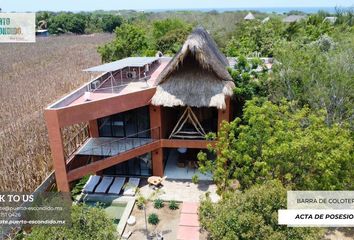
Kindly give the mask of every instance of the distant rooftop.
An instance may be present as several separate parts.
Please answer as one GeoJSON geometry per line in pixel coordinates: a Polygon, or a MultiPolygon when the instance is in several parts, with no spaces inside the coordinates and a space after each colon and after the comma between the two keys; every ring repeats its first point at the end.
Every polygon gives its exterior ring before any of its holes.
{"type": "Polygon", "coordinates": [[[244,20],[254,20],[255,19],[254,15],[250,12],[244,17],[244,20]]]}
{"type": "Polygon", "coordinates": [[[156,57],[128,57],[130,58],[125,58],[120,60],[104,64],[93,67],[83,70],[83,71],[92,72],[111,72],[119,70],[128,67],[143,67],[148,64],[150,64],[158,60],[160,58],[156,57]]]}
{"type": "Polygon", "coordinates": [[[290,15],[286,17],[283,20],[283,22],[288,23],[297,22],[301,20],[306,18],[306,16],[304,15],[290,15]]]}

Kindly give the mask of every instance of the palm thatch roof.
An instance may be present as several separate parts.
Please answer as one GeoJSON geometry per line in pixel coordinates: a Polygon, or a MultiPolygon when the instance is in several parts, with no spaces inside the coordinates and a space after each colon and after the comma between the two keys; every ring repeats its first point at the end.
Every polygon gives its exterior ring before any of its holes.
{"type": "Polygon", "coordinates": [[[255,19],[254,15],[250,12],[244,17],[244,20],[254,20],[255,19]]]}
{"type": "Polygon", "coordinates": [[[225,97],[233,94],[234,84],[230,75],[227,70],[228,62],[226,58],[219,50],[216,44],[205,29],[198,27],[190,35],[179,51],[173,58],[159,76],[156,83],[157,89],[155,94],[152,99],[152,105],[160,105],[168,107],[179,106],[204,107],[216,107],[219,109],[226,109],[225,97]]]}

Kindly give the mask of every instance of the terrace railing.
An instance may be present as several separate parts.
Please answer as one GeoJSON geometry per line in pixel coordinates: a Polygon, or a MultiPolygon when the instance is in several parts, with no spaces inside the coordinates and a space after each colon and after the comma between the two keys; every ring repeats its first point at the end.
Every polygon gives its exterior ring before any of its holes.
{"type": "Polygon", "coordinates": [[[111,72],[105,79],[99,79],[89,85],[89,91],[93,93],[118,93],[120,92],[131,83],[134,82],[147,82],[151,77],[150,75],[142,76],[138,76],[137,78],[127,79],[128,78],[122,79],[116,79],[111,72]]]}
{"type": "Polygon", "coordinates": [[[96,161],[99,161],[105,158],[119,155],[120,154],[146,145],[160,140],[160,127],[154,128],[139,132],[122,138],[118,138],[114,140],[109,139],[109,142],[104,142],[100,144],[88,149],[84,149],[79,151],[77,156],[78,156],[77,162],[75,164],[75,159],[68,167],[69,171],[74,169],[78,167],[86,165],[96,161]]]}
{"type": "Polygon", "coordinates": [[[125,137],[112,140],[107,141],[109,142],[104,142],[98,145],[86,150],[80,151],[79,155],[98,156],[114,156],[119,154],[148,144],[160,139],[160,132],[159,127],[150,129],[133,134],[129,135],[125,137]]]}
{"type": "Polygon", "coordinates": [[[64,146],[64,155],[66,160],[68,160],[71,155],[79,148],[83,145],[83,144],[89,137],[89,130],[88,125],[86,125],[78,131],[75,136],[72,137],[64,146]]]}

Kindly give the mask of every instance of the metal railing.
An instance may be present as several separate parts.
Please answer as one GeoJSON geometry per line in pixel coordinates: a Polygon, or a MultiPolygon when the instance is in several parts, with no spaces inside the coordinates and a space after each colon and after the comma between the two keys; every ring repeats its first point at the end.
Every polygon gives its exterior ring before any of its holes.
{"type": "Polygon", "coordinates": [[[146,86],[149,87],[147,83],[147,81],[152,77],[149,75],[142,77],[138,77],[135,79],[126,79],[116,80],[112,74],[111,73],[108,77],[102,80],[97,80],[98,87],[93,87],[91,82],[90,88],[89,86],[89,91],[93,93],[118,93],[130,84],[130,83],[135,82],[146,82],[146,86]]]}
{"type": "Polygon", "coordinates": [[[79,148],[83,145],[83,144],[89,137],[89,130],[88,125],[86,125],[78,131],[75,136],[70,139],[64,146],[64,156],[66,160],[79,148]]]}
{"type": "MultiPolygon", "coordinates": [[[[105,157],[119,155],[119,154],[148,144],[160,139],[160,127],[153,128],[133,134],[129,135],[125,137],[114,140],[108,139],[108,143],[103,140],[99,146],[95,146],[89,149],[80,151],[79,153],[80,155],[95,156],[103,156],[105,157]]],[[[105,139],[104,137],[100,139],[105,139]]]]}
{"type": "MultiPolygon", "coordinates": [[[[80,151],[75,159],[71,162],[67,166],[68,171],[90,164],[97,161],[100,161],[108,157],[116,156],[127,151],[135,149],[160,140],[160,128],[156,127],[130,135],[126,137],[113,140],[109,139],[110,141],[104,143],[94,147],[86,150],[80,151]]],[[[100,139],[105,139],[104,137],[100,139]]]]}

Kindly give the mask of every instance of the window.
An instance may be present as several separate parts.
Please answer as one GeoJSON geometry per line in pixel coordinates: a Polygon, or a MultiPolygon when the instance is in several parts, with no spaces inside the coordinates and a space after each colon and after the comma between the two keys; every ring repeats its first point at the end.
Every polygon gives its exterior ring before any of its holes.
{"type": "Polygon", "coordinates": [[[109,168],[105,169],[103,173],[107,175],[119,175],[140,176],[149,176],[152,174],[152,170],[151,153],[147,153],[147,154],[142,155],[119,164],[113,166],[109,168]]]}
{"type": "Polygon", "coordinates": [[[150,128],[150,122],[149,111],[148,107],[142,107],[135,109],[131,110],[117,114],[102,118],[98,119],[99,133],[99,137],[115,137],[120,138],[124,137],[141,138],[150,138],[150,132],[148,131],[150,128]]]}

